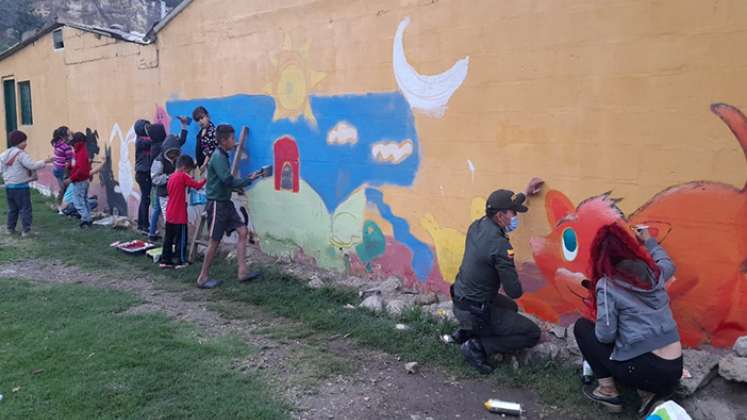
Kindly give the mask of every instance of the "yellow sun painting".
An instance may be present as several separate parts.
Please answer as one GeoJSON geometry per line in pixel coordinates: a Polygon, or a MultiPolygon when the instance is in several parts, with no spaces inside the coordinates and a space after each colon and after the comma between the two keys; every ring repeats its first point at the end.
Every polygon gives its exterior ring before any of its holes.
{"type": "Polygon", "coordinates": [[[280,52],[270,60],[276,69],[274,80],[265,88],[265,92],[274,97],[276,105],[273,121],[285,118],[294,121],[299,115],[303,115],[310,124],[316,125],[316,120],[312,112],[309,100],[309,92],[314,88],[326,77],[325,73],[315,71],[309,67],[309,60],[310,42],[306,42],[302,48],[296,51],[292,47],[290,38],[286,33],[280,52]]]}

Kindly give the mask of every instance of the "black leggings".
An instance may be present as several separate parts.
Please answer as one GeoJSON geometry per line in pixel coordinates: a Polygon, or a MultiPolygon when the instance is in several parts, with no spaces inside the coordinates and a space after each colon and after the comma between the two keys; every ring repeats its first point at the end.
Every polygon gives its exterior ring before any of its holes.
{"type": "Polygon", "coordinates": [[[647,353],[626,361],[618,361],[609,359],[615,345],[598,342],[595,332],[595,324],[588,319],[582,318],[576,322],[574,329],[574,335],[585,360],[589,363],[597,378],[607,378],[611,377],[625,385],[661,395],[665,395],[672,392],[679,382],[683,368],[683,361],[682,357],[672,360],[663,359],[652,353],[647,353]]]}
{"type": "Polygon", "coordinates": [[[147,231],[149,228],[149,219],[150,197],[152,185],[150,174],[150,172],[136,172],[136,181],[140,189],[141,197],[139,205],[137,219],[138,229],[147,231]]]}

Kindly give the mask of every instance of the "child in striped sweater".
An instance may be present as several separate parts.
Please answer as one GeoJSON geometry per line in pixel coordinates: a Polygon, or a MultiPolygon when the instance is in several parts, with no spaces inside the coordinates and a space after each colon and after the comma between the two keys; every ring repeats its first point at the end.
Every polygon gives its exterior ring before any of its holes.
{"type": "Polygon", "coordinates": [[[58,211],[62,214],[62,200],[67,186],[65,181],[73,160],[74,154],[73,148],[69,144],[72,138],[72,134],[69,128],[65,126],[61,126],[54,131],[51,143],[53,147],[53,174],[57,181],[59,188],[59,192],[57,196],[57,201],[58,211]]]}

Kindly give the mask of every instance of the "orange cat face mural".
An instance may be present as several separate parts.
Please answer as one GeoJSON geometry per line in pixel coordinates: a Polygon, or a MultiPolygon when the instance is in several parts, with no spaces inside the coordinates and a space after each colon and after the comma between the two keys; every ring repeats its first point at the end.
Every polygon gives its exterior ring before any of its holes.
{"type": "MultiPolygon", "coordinates": [[[[684,343],[692,347],[707,342],[720,347],[730,346],[740,335],[747,335],[747,184],[741,189],[722,183],[697,181],[672,187],[656,195],[627,218],[629,224],[644,224],[652,227],[652,233],[671,255],[677,267],[675,279],[668,284],[672,307],[684,343]]],[[[558,191],[549,191],[545,204],[548,220],[553,229],[548,236],[531,238],[534,259],[549,284],[521,301],[526,309],[552,321],[558,321],[562,316],[586,311],[583,300],[588,293],[580,284],[588,274],[591,241],[600,227],[625,217],[616,205],[617,201],[606,194],[588,199],[575,207],[567,197],[558,191]]],[[[736,108],[723,104],[714,104],[711,108],[733,131],[747,157],[747,118],[736,108]]]]}

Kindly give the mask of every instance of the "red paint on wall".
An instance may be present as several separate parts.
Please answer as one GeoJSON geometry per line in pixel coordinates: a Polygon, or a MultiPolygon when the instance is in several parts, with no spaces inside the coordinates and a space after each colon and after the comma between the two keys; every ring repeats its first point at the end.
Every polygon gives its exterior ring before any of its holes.
{"type": "MultiPolygon", "coordinates": [[[[668,286],[672,307],[684,345],[693,346],[709,342],[718,347],[731,346],[737,337],[747,334],[747,273],[744,268],[747,257],[747,184],[741,189],[722,183],[698,181],[672,187],[656,195],[627,218],[630,224],[645,224],[653,227],[652,232],[671,256],[677,267],[675,278],[668,286]]],[[[546,208],[548,219],[553,229],[547,237],[531,239],[535,261],[550,284],[522,299],[522,303],[531,311],[548,320],[557,320],[566,315],[585,310],[581,298],[586,295],[586,290],[580,287],[579,280],[588,274],[590,244],[599,227],[623,218],[608,195],[591,198],[581,203],[576,209],[561,192],[551,191],[546,197],[546,208]],[[577,238],[576,255],[569,251],[566,241],[568,228],[573,230],[577,238]]],[[[710,107],[729,127],[737,138],[747,158],[747,118],[736,108],[723,104],[717,104],[710,107]]]]}
{"type": "Polygon", "coordinates": [[[276,191],[287,190],[297,193],[299,191],[300,165],[298,149],[295,140],[287,136],[276,141],[273,146],[274,154],[274,178],[276,191]]]}

